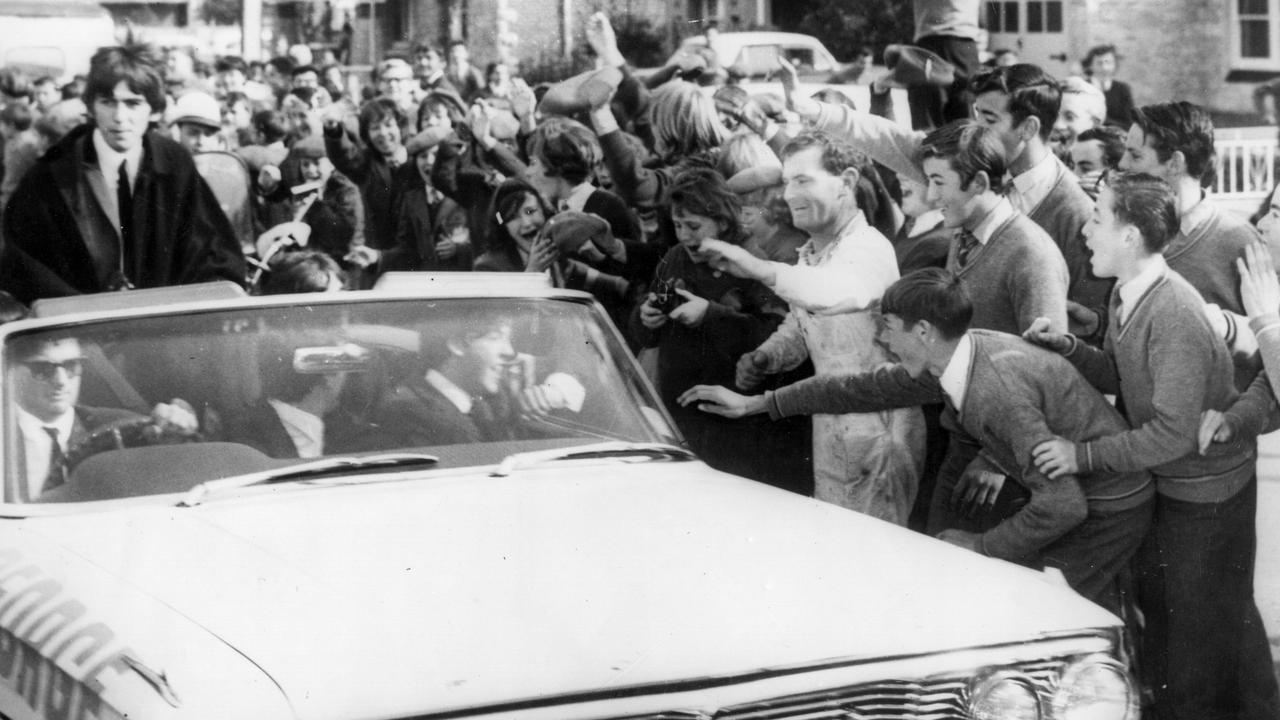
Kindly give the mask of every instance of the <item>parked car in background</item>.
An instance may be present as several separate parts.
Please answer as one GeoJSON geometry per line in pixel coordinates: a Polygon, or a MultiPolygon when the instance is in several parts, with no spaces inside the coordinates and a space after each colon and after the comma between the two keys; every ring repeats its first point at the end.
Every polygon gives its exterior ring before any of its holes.
{"type": "Polygon", "coordinates": [[[115,27],[110,13],[95,0],[0,0],[0,67],[19,68],[32,79],[47,75],[62,83],[71,80],[72,76],[88,72],[90,58],[97,48],[116,44],[115,27]]]}
{"type": "Polygon", "coordinates": [[[230,286],[196,286],[40,302],[34,318],[0,326],[4,492],[0,510],[0,714],[12,720],[67,718],[317,720],[725,718],[862,720],[872,718],[1134,720],[1136,692],[1122,658],[1120,621],[1042,574],[975,554],[850,511],[711,470],[690,454],[604,310],[584,293],[551,289],[539,275],[392,276],[372,291],[250,298],[230,286]],[[118,416],[65,448],[61,483],[33,490],[23,416],[33,380],[61,388],[60,401],[118,416]],[[279,408],[315,393],[335,401],[325,413],[324,448],[316,458],[290,456],[303,421],[271,430],[270,418],[300,418],[279,408]],[[437,378],[465,359],[493,390],[484,397],[431,396],[437,378]],[[166,435],[147,412],[181,400],[200,420],[197,434],[166,435]],[[472,422],[489,429],[463,439],[403,441],[437,418],[451,418],[439,435],[472,422]],[[419,422],[387,423],[384,408],[420,402],[419,422]],[[32,349],[70,345],[74,352],[39,357],[32,349]]]}
{"type": "MultiPolygon", "coordinates": [[[[777,77],[779,56],[790,62],[798,69],[801,91],[810,96],[821,90],[831,89],[845,93],[861,111],[870,108],[870,82],[886,72],[883,66],[872,66],[854,81],[850,81],[850,67],[837,61],[827,48],[816,38],[806,34],[765,31],[741,32],[723,32],[716,35],[713,48],[719,63],[750,95],[772,93],[781,97],[782,89],[777,77]]],[[[905,90],[893,89],[891,94],[895,120],[910,127],[910,113],[905,90]]],[[[684,39],[667,64],[678,62],[681,57],[695,54],[707,45],[705,37],[698,35],[684,39]]],[[[636,71],[641,78],[651,74],[655,68],[636,71]]]]}

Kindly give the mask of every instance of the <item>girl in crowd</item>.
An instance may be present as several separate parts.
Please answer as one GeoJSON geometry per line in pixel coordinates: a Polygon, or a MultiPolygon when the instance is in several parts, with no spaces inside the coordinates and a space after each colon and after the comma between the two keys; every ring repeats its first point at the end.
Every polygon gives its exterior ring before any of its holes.
{"type": "Polygon", "coordinates": [[[706,414],[695,407],[683,408],[675,401],[683,391],[697,384],[733,384],[737,360],[769,337],[785,316],[786,305],[762,285],[754,281],[736,278],[711,268],[698,248],[704,239],[713,238],[740,245],[745,238],[739,220],[740,204],[723,179],[713,170],[698,167],[676,174],[670,183],[667,205],[679,243],[668,251],[659,266],[646,299],[632,314],[629,330],[638,346],[657,348],[657,382],[659,393],[692,448],[712,467],[758,479],[762,467],[757,453],[763,428],[706,414]]]}

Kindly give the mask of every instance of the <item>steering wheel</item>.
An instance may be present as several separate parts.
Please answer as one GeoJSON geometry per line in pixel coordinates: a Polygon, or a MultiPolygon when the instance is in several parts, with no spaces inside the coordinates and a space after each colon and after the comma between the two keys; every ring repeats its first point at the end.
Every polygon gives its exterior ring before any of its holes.
{"type": "Polygon", "coordinates": [[[96,428],[85,437],[67,449],[64,455],[65,466],[68,472],[88,457],[103,452],[150,445],[171,444],[178,442],[202,442],[204,438],[201,433],[182,434],[162,431],[148,415],[122,418],[105,424],[96,428]]]}

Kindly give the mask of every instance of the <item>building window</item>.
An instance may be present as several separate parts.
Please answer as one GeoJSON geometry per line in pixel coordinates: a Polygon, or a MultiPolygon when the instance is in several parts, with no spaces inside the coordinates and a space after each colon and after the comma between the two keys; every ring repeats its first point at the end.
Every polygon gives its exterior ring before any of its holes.
{"type": "Polygon", "coordinates": [[[1265,69],[1280,70],[1280,20],[1280,0],[1236,0],[1232,3],[1233,13],[1233,32],[1232,36],[1233,66],[1243,69],[1265,69]]]}
{"type": "Polygon", "coordinates": [[[987,16],[986,29],[992,33],[1020,33],[1020,22],[1019,3],[1015,0],[1008,0],[1002,1],[994,0],[987,3],[987,16]]]}
{"type": "Polygon", "coordinates": [[[986,3],[986,29],[992,33],[1062,33],[1064,29],[1064,13],[1062,0],[1027,0],[1021,3],[1014,0],[992,0],[986,3]],[[1021,8],[1025,6],[1025,28],[1020,25],[1021,8]]]}

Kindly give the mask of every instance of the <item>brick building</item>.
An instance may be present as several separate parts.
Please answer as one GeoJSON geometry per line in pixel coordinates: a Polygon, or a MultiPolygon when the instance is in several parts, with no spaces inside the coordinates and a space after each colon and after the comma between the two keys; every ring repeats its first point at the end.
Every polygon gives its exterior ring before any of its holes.
{"type": "Polygon", "coordinates": [[[1138,104],[1173,99],[1187,100],[1225,111],[1248,112],[1252,109],[1251,94],[1257,83],[1280,76],[1280,0],[992,0],[986,3],[986,21],[992,49],[1005,47],[1017,50],[1022,60],[1038,63],[1059,75],[1078,72],[1078,62],[1091,46],[1108,42],[1117,45],[1122,56],[1118,77],[1131,83],[1138,104]]]}

